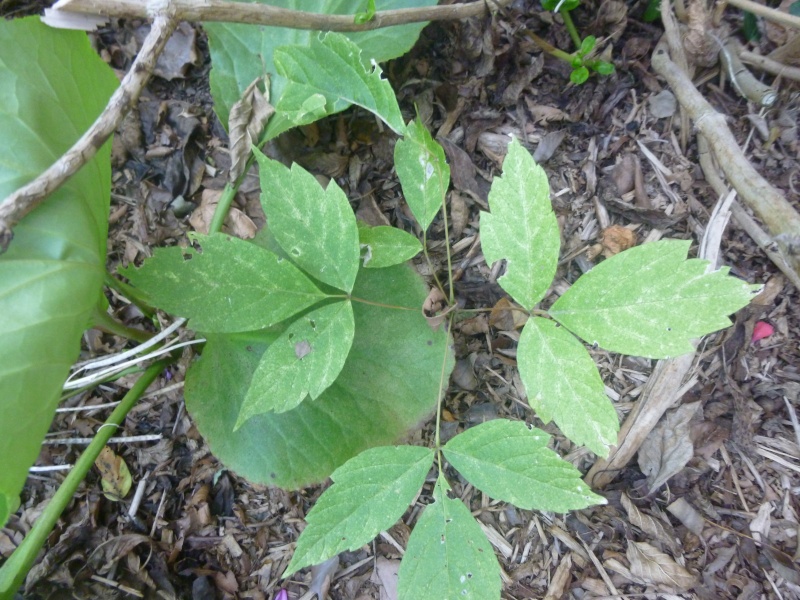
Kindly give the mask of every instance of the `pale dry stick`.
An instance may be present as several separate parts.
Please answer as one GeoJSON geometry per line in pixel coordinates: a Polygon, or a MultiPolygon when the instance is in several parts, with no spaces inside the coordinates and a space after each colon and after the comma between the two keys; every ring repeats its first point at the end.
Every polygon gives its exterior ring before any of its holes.
{"type": "Polygon", "coordinates": [[[763,223],[789,264],[795,271],[800,272],[800,216],[782,194],[762,177],[743,154],[735,138],[727,126],[724,116],[714,110],[688,78],[669,57],[663,39],[655,49],[651,62],[654,70],[666,79],[681,105],[686,108],[698,131],[705,136],[724,174],[741,199],[749,206],[763,223]]]}
{"type": "MultiPolygon", "coordinates": [[[[683,46],[682,39],[679,29],[679,25],[672,12],[670,2],[666,0],[660,2],[660,11],[667,41],[672,55],[679,66],[685,73],[690,73],[690,67],[683,46]]],[[[686,109],[679,103],[680,125],[680,146],[682,154],[686,154],[690,124],[686,109]]],[[[682,0],[675,0],[676,12],[678,7],[683,5],[682,0]]],[[[686,21],[682,16],[681,20],[686,21]]]]}
{"type": "MultiPolygon", "coordinates": [[[[159,0],[160,11],[155,15],[153,25],[136,60],[100,117],[75,145],[39,177],[10,195],[0,203],[0,253],[5,251],[13,238],[13,227],[25,216],[80,169],[97,151],[114,131],[135,102],[151,75],[157,59],[175,28],[179,20],[236,22],[304,29],[335,31],[364,31],[404,24],[437,20],[456,20],[484,14],[491,7],[499,10],[510,4],[513,0],[478,0],[471,3],[376,12],[371,20],[363,24],[356,24],[352,15],[329,15],[284,9],[262,4],[234,2],[223,0],[159,0]]],[[[49,11],[50,19],[58,22],[59,16],[69,17],[76,14],[147,18],[153,17],[151,4],[140,0],[61,0],[49,11]]]]}
{"type": "Polygon", "coordinates": [[[0,253],[6,251],[13,237],[13,227],[27,214],[35,208],[48,196],[61,186],[94,156],[112,134],[133,105],[152,74],[156,61],[179,21],[170,13],[164,12],[156,15],[150,32],[143,43],[142,49],[118,88],[111,97],[106,107],[94,123],[75,144],[52,165],[35,179],[6,197],[0,205],[0,253]]]}
{"type": "Polygon", "coordinates": [[[743,50],[739,56],[743,63],[751,65],[761,70],[774,75],[779,76],[796,81],[800,81],[800,68],[786,65],[778,61],[772,59],[768,57],[759,55],[752,52],[743,50]]]}
{"type": "MultiPolygon", "coordinates": [[[[731,207],[732,216],[737,223],[751,238],[775,265],[782,271],[798,290],[800,290],[800,276],[787,261],[777,245],[770,237],[755,221],[738,202],[734,201],[731,207]]],[[[728,188],[719,175],[706,139],[701,133],[697,135],[698,148],[698,161],[702,169],[706,180],[718,196],[725,194],[728,188]]]]}
{"type": "MultiPolygon", "coordinates": [[[[113,437],[107,440],[106,444],[122,444],[146,442],[159,441],[163,438],[162,434],[144,434],[146,435],[113,437]]],[[[55,439],[46,439],[42,441],[42,445],[90,445],[95,438],[57,438],[55,439]]]]}
{"type": "Polygon", "coordinates": [[[782,25],[800,29],[800,17],[795,16],[788,13],[777,10],[758,3],[751,0],[727,0],[728,4],[762,17],[766,19],[782,25]]]}
{"type": "MultiPolygon", "coordinates": [[[[490,8],[500,9],[510,4],[512,0],[479,0],[465,3],[416,8],[400,9],[376,12],[371,20],[362,24],[356,24],[353,15],[331,15],[287,9],[259,3],[234,2],[229,0],[171,0],[171,5],[178,20],[205,22],[220,22],[253,24],[298,29],[347,32],[363,31],[413,23],[441,20],[456,20],[483,15],[490,8]]],[[[51,10],[119,18],[148,18],[146,7],[142,0],[59,0],[51,10]]]]}

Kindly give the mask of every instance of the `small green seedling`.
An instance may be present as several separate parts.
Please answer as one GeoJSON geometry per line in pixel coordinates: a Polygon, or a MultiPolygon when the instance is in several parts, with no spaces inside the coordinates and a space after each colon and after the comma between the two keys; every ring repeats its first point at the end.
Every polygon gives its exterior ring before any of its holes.
{"type": "Polygon", "coordinates": [[[546,10],[560,13],[577,51],[570,54],[550,46],[542,46],[545,51],[558,58],[570,63],[573,69],[570,75],[570,81],[578,86],[586,81],[592,71],[602,75],[609,75],[615,71],[613,64],[602,60],[589,58],[595,47],[596,43],[596,36],[588,36],[582,40],[569,13],[580,5],[580,0],[542,0],[542,6],[546,10]]]}

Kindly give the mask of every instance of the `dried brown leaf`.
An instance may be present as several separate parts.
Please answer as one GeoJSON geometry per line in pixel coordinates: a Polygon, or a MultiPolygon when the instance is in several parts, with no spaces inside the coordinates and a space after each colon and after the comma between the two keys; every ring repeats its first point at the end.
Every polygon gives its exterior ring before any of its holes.
{"type": "Polygon", "coordinates": [[[229,175],[229,181],[234,184],[244,172],[253,143],[257,142],[274,110],[269,101],[269,80],[264,81],[266,92],[262,92],[259,86],[263,77],[259,77],[252,82],[244,92],[242,96],[231,108],[229,119],[229,129],[231,164],[229,175]]]}
{"type": "Polygon", "coordinates": [[[693,446],[690,436],[689,422],[700,407],[700,402],[695,402],[682,405],[675,409],[668,412],[662,420],[642,444],[638,454],[638,463],[641,470],[646,476],[651,493],[660,487],[671,477],[682,470],[692,457],[694,452],[693,446]]]}
{"type": "Polygon", "coordinates": [[[695,585],[698,580],[684,567],[675,562],[668,554],[660,551],[651,545],[643,542],[629,541],[626,554],[630,564],[630,573],[647,583],[664,585],[674,592],[686,590],[695,585]]]}
{"type": "Polygon", "coordinates": [[[615,255],[636,245],[637,239],[635,232],[628,228],[618,225],[612,225],[601,232],[600,242],[603,248],[602,253],[607,258],[615,255]]]}
{"type": "Polygon", "coordinates": [[[532,119],[535,124],[545,124],[556,121],[571,121],[570,116],[566,113],[558,108],[535,103],[526,98],[527,107],[532,119]]]}
{"type": "Polygon", "coordinates": [[[621,497],[621,502],[627,513],[631,524],[661,542],[668,547],[671,553],[676,556],[679,551],[679,546],[674,535],[665,523],[651,516],[642,513],[633,503],[627,495],[623,493],[621,497]]]}
{"type": "Polygon", "coordinates": [[[99,455],[95,461],[95,465],[101,473],[101,485],[105,496],[112,501],[118,501],[124,498],[130,491],[132,483],[132,478],[126,463],[121,456],[116,455],[110,448],[106,446],[101,451],[99,455]]]}

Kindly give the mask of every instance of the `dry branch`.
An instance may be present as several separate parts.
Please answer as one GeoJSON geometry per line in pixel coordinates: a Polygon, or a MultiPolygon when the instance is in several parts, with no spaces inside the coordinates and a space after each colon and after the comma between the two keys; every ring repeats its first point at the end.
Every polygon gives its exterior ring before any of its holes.
{"type": "MultiPolygon", "coordinates": [[[[178,19],[189,21],[242,23],[301,29],[347,32],[370,30],[411,23],[439,20],[455,20],[482,15],[490,8],[502,8],[510,4],[512,0],[479,0],[467,3],[383,11],[376,12],[373,19],[363,24],[355,24],[353,15],[329,15],[281,8],[265,4],[236,2],[225,0],[172,0],[171,4],[178,19]]],[[[58,10],[111,17],[147,18],[147,5],[140,0],[61,0],[52,7],[58,10]]]]}
{"type": "Polygon", "coordinates": [[[170,14],[156,15],[151,29],[135,61],[99,117],[77,142],[52,165],[35,179],[11,194],[0,205],[0,254],[6,250],[13,237],[13,228],[20,220],[69,179],[95,155],[116,129],[135,102],[152,74],[157,59],[177,25],[177,20],[170,14]]]}
{"type": "MultiPolygon", "coordinates": [[[[500,9],[510,4],[512,0],[478,0],[470,3],[376,12],[373,19],[363,24],[355,24],[353,15],[329,15],[284,9],[263,4],[233,2],[226,0],[161,0],[162,9],[155,18],[152,28],[130,70],[100,116],[89,130],[55,163],[37,178],[4,199],[0,206],[0,253],[5,252],[13,237],[13,227],[25,216],[73,175],[91,159],[115,130],[137,99],[150,77],[157,59],[175,28],[178,21],[221,21],[327,31],[363,31],[410,23],[437,20],[453,20],[482,15],[491,8],[500,9]]],[[[77,15],[136,18],[151,18],[153,10],[151,3],[140,0],[59,0],[50,11],[54,15],[77,15]]]]}
{"type": "Polygon", "coordinates": [[[800,272],[800,216],[778,190],[765,180],[756,170],[745,156],[727,125],[724,116],[715,111],[695,87],[690,79],[669,57],[666,47],[662,41],[655,49],[651,62],[653,69],[665,79],[681,104],[687,111],[697,130],[705,136],[724,174],[739,196],[765,225],[770,235],[787,262],[796,272],[800,272]]]}

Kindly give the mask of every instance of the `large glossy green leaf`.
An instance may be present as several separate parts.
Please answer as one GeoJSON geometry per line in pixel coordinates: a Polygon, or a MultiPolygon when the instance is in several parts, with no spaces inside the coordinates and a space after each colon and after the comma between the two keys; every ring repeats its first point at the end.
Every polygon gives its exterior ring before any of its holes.
{"type": "Polygon", "coordinates": [[[547,447],[549,436],[541,430],[528,427],[524,422],[496,419],[473,427],[452,438],[443,449],[446,458],[470,483],[493,498],[503,500],[523,509],[562,512],[584,508],[593,504],[605,503],[605,499],[593,493],[581,480],[580,472],[547,447]]]}
{"type": "Polygon", "coordinates": [[[700,259],[686,259],[691,241],[663,240],[631,248],[603,262],[581,277],[550,309],[550,315],[587,342],[611,351],[651,358],[663,358],[680,355],[694,350],[691,340],[731,325],[728,316],[746,305],[761,288],[728,275],[728,267],[707,273],[708,262],[700,259]]]}
{"type": "Polygon", "coordinates": [[[234,433],[233,429],[253,375],[268,345],[277,338],[279,332],[226,335],[205,335],[208,341],[201,357],[188,371],[185,392],[187,407],[214,454],[230,468],[252,481],[295,489],[322,480],[347,460],[367,448],[393,443],[410,428],[432,413],[439,392],[442,361],[446,359],[446,374],[453,368],[452,356],[444,332],[430,330],[419,309],[426,295],[426,289],[418,276],[407,265],[381,269],[364,269],[359,273],[353,296],[383,304],[408,307],[412,310],[399,310],[357,302],[353,304],[356,334],[350,353],[339,377],[317,400],[304,402],[292,410],[281,414],[269,413],[253,417],[234,433]]]}
{"type": "Polygon", "coordinates": [[[550,320],[537,317],[527,322],[521,334],[517,353],[520,377],[526,389],[529,403],[544,423],[554,419],[565,435],[576,443],[585,445],[599,455],[607,457],[609,446],[616,443],[619,426],[618,418],[612,404],[604,392],[604,385],[593,359],[581,342],[567,330],[550,320]]]}
{"type": "Polygon", "coordinates": [[[379,117],[397,134],[402,134],[405,128],[396,97],[389,82],[382,77],[382,71],[376,63],[371,64],[362,62],[360,48],[352,41],[342,34],[332,32],[320,37],[312,37],[309,46],[289,46],[277,48],[274,54],[274,60],[278,74],[287,79],[287,84],[276,106],[276,116],[270,124],[272,136],[289,128],[311,123],[327,115],[342,111],[352,104],[362,107],[379,117]]]}
{"type": "Polygon", "coordinates": [[[270,230],[276,240],[293,262],[318,280],[349,293],[352,291],[359,265],[359,236],[355,217],[345,194],[333,180],[324,190],[315,177],[295,163],[290,169],[255,150],[259,166],[262,193],[261,202],[267,216],[270,230]]]}
{"type": "Polygon", "coordinates": [[[426,507],[412,532],[399,572],[398,598],[412,600],[499,600],[501,587],[500,568],[491,546],[469,510],[460,499],[447,496],[450,488],[445,479],[440,475],[433,492],[434,502],[426,507]]]}
{"type": "Polygon", "coordinates": [[[120,270],[145,296],[152,305],[177,315],[190,319],[189,326],[196,330],[211,332],[239,332],[269,327],[293,316],[327,297],[311,280],[289,261],[252,243],[224,234],[205,235],[191,234],[201,249],[173,247],[160,249],[138,269],[131,267],[120,270]]]}
{"type": "MultiPolygon", "coordinates": [[[[304,30],[240,24],[206,23],[204,28],[208,35],[212,64],[210,79],[217,114],[223,124],[227,127],[230,109],[254,79],[267,73],[271,74],[271,102],[276,105],[282,95],[287,81],[277,74],[273,58],[274,51],[277,47],[291,44],[308,45],[311,38],[318,36],[318,32],[304,30]]],[[[421,23],[347,34],[362,50],[362,58],[367,65],[373,59],[379,63],[400,56],[411,49],[425,23],[421,23]]],[[[365,0],[274,0],[262,3],[317,13],[354,15],[365,8],[365,0]]],[[[410,8],[435,5],[437,0],[376,0],[376,10],[383,10],[391,8],[410,8]]],[[[274,137],[277,125],[269,124],[268,131],[269,137],[274,137]]]]}
{"type": "Polygon", "coordinates": [[[351,348],[355,330],[352,306],[350,300],[333,303],[311,311],[293,322],[266,351],[256,370],[238,417],[236,428],[255,415],[273,411],[277,413],[285,412],[294,408],[309,396],[313,400],[332,384],[341,371],[351,348]]]}
{"type": "MultiPolygon", "coordinates": [[[[0,466],[0,526],[17,504],[17,498],[51,421],[63,382],[79,351],[80,336],[100,298],[104,269],[110,187],[109,145],[105,146],[78,174],[15,227],[15,236],[7,252],[0,256],[0,466]]],[[[103,109],[118,82],[111,71],[94,53],[84,33],[51,29],[32,18],[0,23],[0,200],[45,170],[81,136],[103,109]]]]}
{"type": "Polygon", "coordinates": [[[361,453],[337,469],[331,476],[334,483],[317,501],[307,517],[307,525],[299,539],[295,553],[283,577],[284,578],[307,566],[320,563],[346,550],[354,550],[371,541],[380,531],[388,529],[399,519],[417,495],[433,462],[434,453],[432,449],[415,446],[376,447],[361,453]]]}
{"type": "Polygon", "coordinates": [[[542,168],[536,164],[531,154],[514,138],[510,143],[503,165],[503,176],[494,180],[488,198],[491,213],[481,212],[480,219],[481,242],[484,255],[488,264],[502,259],[506,259],[506,272],[497,282],[523,307],[530,310],[546,293],[555,275],[559,255],[560,237],[558,225],[550,201],[548,179],[542,168]]]}
{"type": "Polygon", "coordinates": [[[403,138],[396,143],[394,155],[396,169],[406,202],[423,230],[426,230],[442,207],[444,198],[450,183],[450,171],[443,148],[432,137],[423,123],[419,119],[408,124],[403,138]]]}

